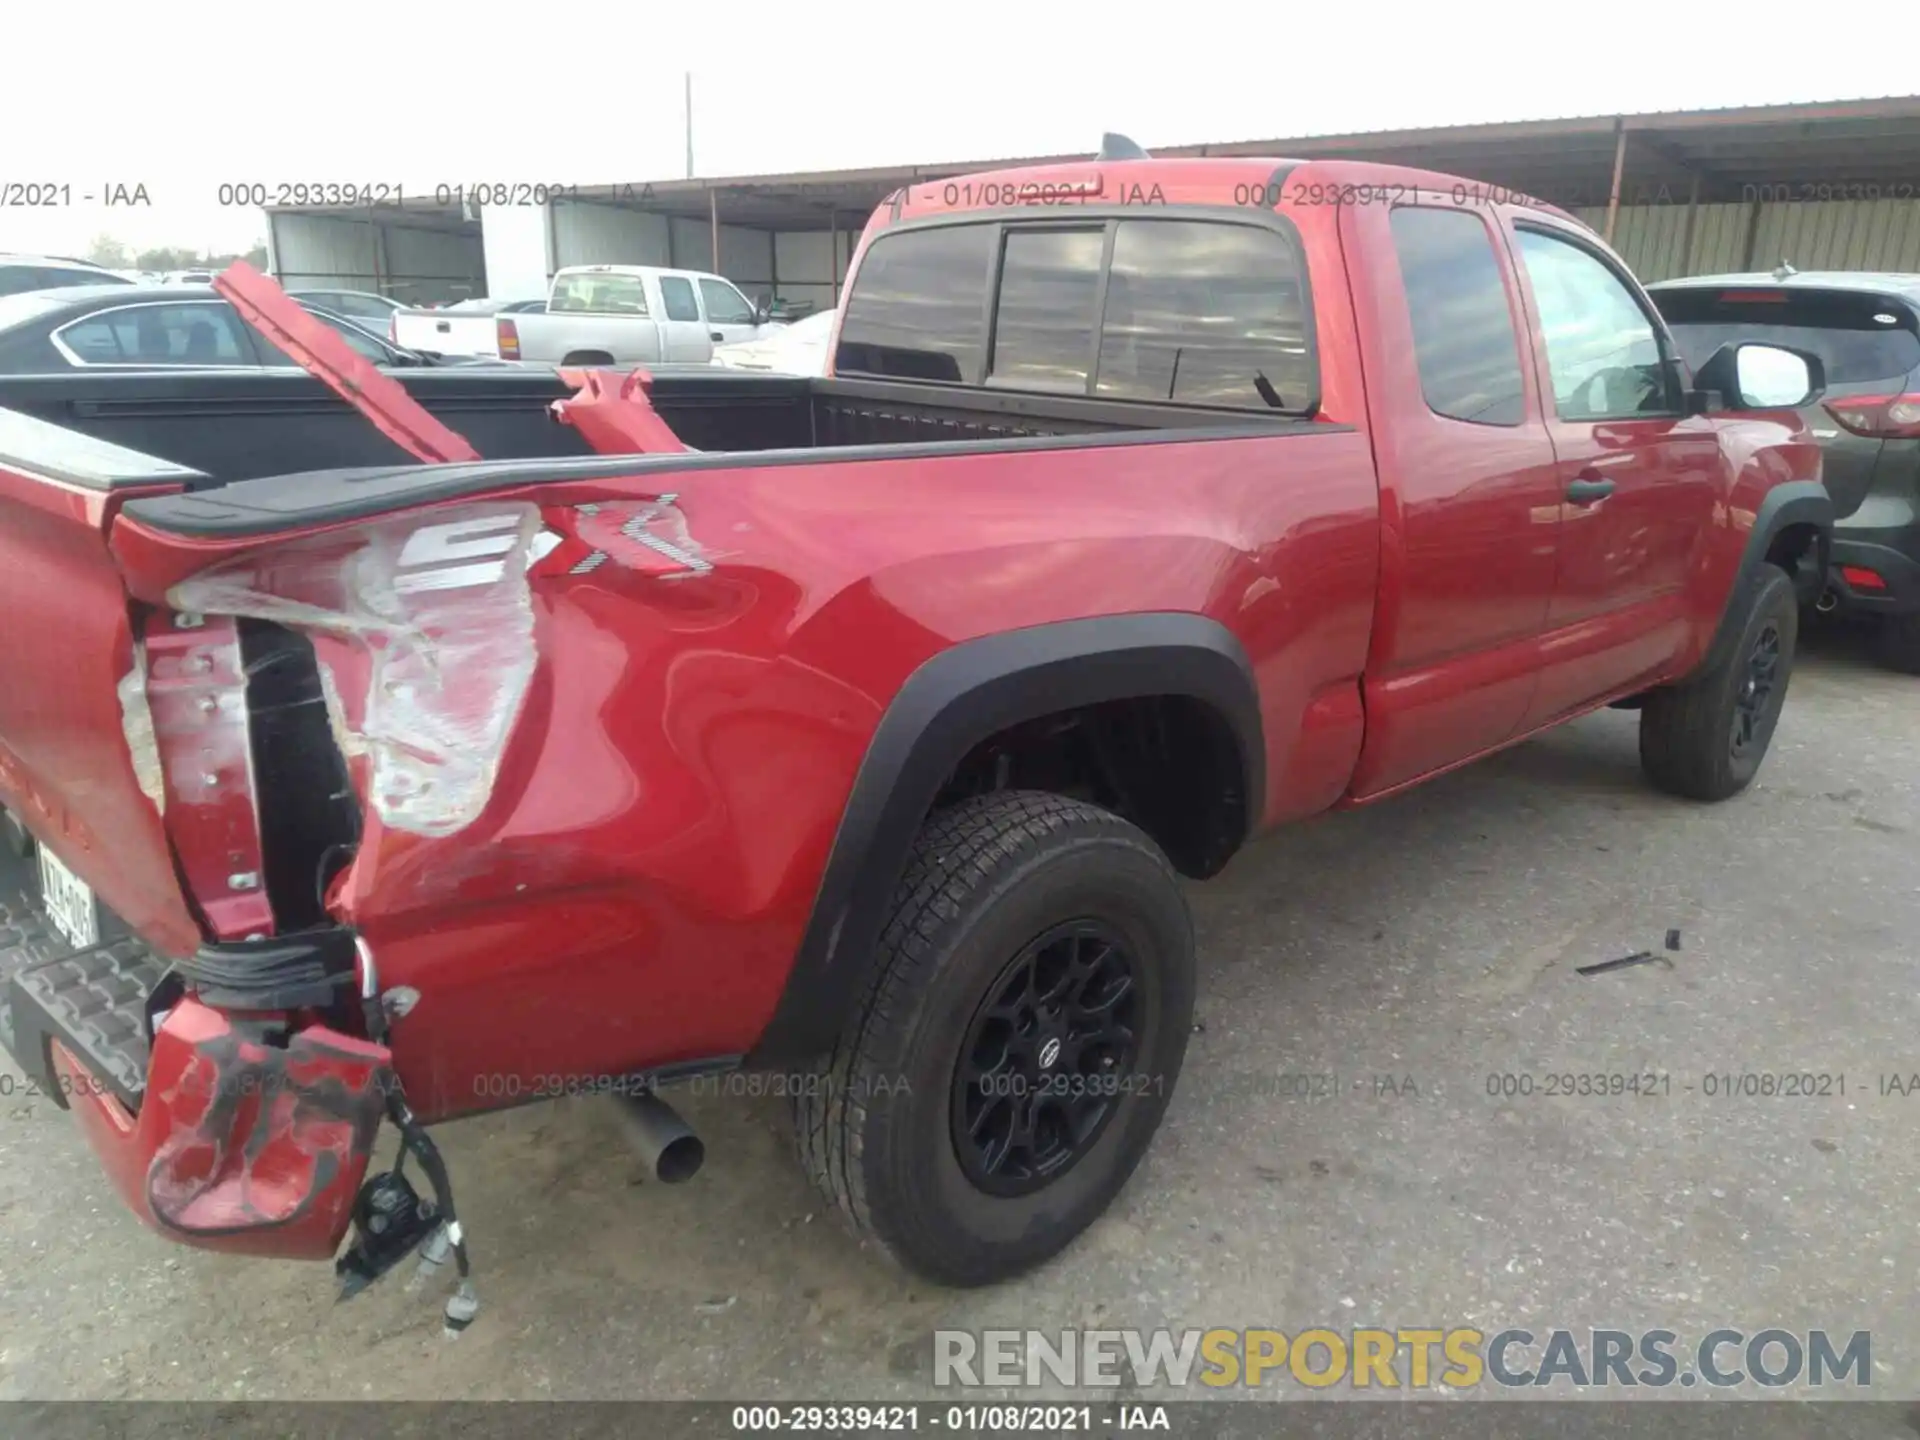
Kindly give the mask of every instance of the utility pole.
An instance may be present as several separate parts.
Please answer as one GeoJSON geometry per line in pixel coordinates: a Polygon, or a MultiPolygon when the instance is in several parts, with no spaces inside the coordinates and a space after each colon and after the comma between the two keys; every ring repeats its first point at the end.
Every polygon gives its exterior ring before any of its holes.
{"type": "Polygon", "coordinates": [[[690,179],[694,177],[693,105],[692,77],[690,71],[685,73],[685,128],[686,150],[686,176],[690,179]]]}

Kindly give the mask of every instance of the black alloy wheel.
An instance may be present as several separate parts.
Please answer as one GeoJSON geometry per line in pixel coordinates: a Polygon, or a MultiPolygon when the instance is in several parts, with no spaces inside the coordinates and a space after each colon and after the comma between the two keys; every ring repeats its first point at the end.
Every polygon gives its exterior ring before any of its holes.
{"type": "Polygon", "coordinates": [[[1762,628],[1749,649],[1740,688],[1735,697],[1730,740],[1730,756],[1736,760],[1742,759],[1754,745],[1756,738],[1764,733],[1780,675],[1782,642],[1778,624],[1768,623],[1762,628]]]}
{"type": "Polygon", "coordinates": [[[1121,940],[1097,921],[1080,920],[1054,926],[1020,951],[997,978],[969,1027],[955,1070],[951,1121],[955,1150],[966,1176],[986,1192],[1003,1196],[1025,1195],[1056,1180],[1093,1146],[1117,1106],[1119,1083],[1132,1069],[1144,995],[1135,982],[1134,964],[1121,940]]]}

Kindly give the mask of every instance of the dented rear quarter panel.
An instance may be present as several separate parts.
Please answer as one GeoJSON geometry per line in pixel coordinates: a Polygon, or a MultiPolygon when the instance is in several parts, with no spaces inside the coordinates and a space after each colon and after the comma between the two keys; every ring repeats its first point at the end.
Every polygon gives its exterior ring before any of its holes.
{"type": "MultiPolygon", "coordinates": [[[[335,883],[330,907],[373,946],[383,986],[411,986],[422,998],[395,1030],[395,1062],[412,1104],[429,1120],[537,1096],[559,1081],[747,1052],[767,1025],[791,967],[857,770],[887,704],[919,664],[966,639],[1057,621],[1162,610],[1208,614],[1237,634],[1253,662],[1268,727],[1269,820],[1331,804],[1348,773],[1337,766],[1288,767],[1309,708],[1352,693],[1365,657],[1377,565],[1376,498],[1366,434],[1328,426],[1314,433],[1070,450],[901,457],[674,472],[671,461],[637,460],[630,476],[524,487],[484,503],[537,503],[564,544],[532,565],[527,583],[536,660],[482,809],[454,833],[427,835],[390,825],[369,807],[357,860],[335,883]],[[618,535],[623,514],[694,564],[618,535]]],[[[114,544],[139,585],[170,584],[169,539],[126,521],[114,544]]],[[[337,634],[315,646],[346,691],[365,695],[364,650],[337,634]]],[[[409,523],[447,523],[471,503],[408,511],[409,523]]],[[[1358,747],[1358,705],[1333,707],[1350,733],[1332,753],[1358,747]]],[[[271,539],[229,547],[237,558],[274,550],[271,539]]],[[[194,544],[193,567],[218,558],[194,544]]]]}

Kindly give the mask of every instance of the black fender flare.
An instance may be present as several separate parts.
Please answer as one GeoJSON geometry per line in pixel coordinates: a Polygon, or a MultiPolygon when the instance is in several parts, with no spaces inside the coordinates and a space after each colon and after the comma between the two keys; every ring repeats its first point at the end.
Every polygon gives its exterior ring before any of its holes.
{"type": "Polygon", "coordinates": [[[1741,579],[1762,562],[1777,536],[1790,525],[1813,525],[1819,536],[1819,572],[1824,577],[1834,518],[1833,503],[1822,481],[1798,480],[1777,484],[1766,493],[1756,512],[1754,523],[1745,540],[1740,561],[1719,623],[1698,671],[1708,671],[1725,662],[1745,623],[1745,617],[1734,614],[1733,601],[1740,592],[1741,579]]]}
{"type": "Polygon", "coordinates": [[[1205,702],[1225,717],[1239,746],[1246,835],[1257,829],[1265,797],[1265,753],[1261,711],[1252,668],[1238,640],[1218,621],[1193,613],[1148,613],[1045,624],[963,642],[931,657],[909,676],[881,718],[855,778],[801,943],[774,1016],[744,1064],[758,1070],[801,1064],[831,1049],[857,999],[914,839],[945,781],[975,745],[1012,725],[1088,704],[1149,696],[1184,695],[1205,702]]]}

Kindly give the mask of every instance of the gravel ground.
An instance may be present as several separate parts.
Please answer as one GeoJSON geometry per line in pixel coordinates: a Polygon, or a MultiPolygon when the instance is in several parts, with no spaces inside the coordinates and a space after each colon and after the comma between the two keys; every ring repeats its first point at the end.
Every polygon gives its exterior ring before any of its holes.
{"type": "Polygon", "coordinates": [[[683,1106],[708,1143],[707,1169],[684,1187],[645,1185],[601,1101],[563,1102],[460,1123],[437,1132],[460,1185],[486,1310],[458,1342],[441,1337],[437,1300],[407,1295],[397,1278],[339,1308],[324,1267],[226,1259],[164,1244],[121,1212],[71,1121],[45,1100],[0,1099],[0,1398],[908,1398],[931,1395],[934,1328],[1269,1326],[1665,1327],[1693,1339],[1718,1326],[1872,1330],[1876,1396],[1920,1398],[1915,1219],[1920,1094],[1884,1093],[1884,1077],[1920,1074],[1914,940],[1920,925],[1920,680],[1875,671],[1844,637],[1827,637],[1803,660],[1773,752],[1753,790],[1716,808],[1656,796],[1638,776],[1633,715],[1607,711],[1371,810],[1339,815],[1264,840],[1192,895],[1201,938],[1200,1022],[1176,1099],[1146,1162],[1108,1215],[1063,1256],[1026,1280],[983,1291],[946,1293],[908,1279],[848,1237],[790,1163],[779,1101],[706,1096],[683,1106]],[[1669,1077],[1653,1097],[1490,1096],[1488,1076],[1648,1072],[1669,1077]],[[1737,1098],[1708,1094],[1710,1074],[1785,1070],[1845,1077],[1845,1095],[1737,1098]],[[1575,967],[1650,947],[1657,962],[1586,978],[1575,967]]]}

